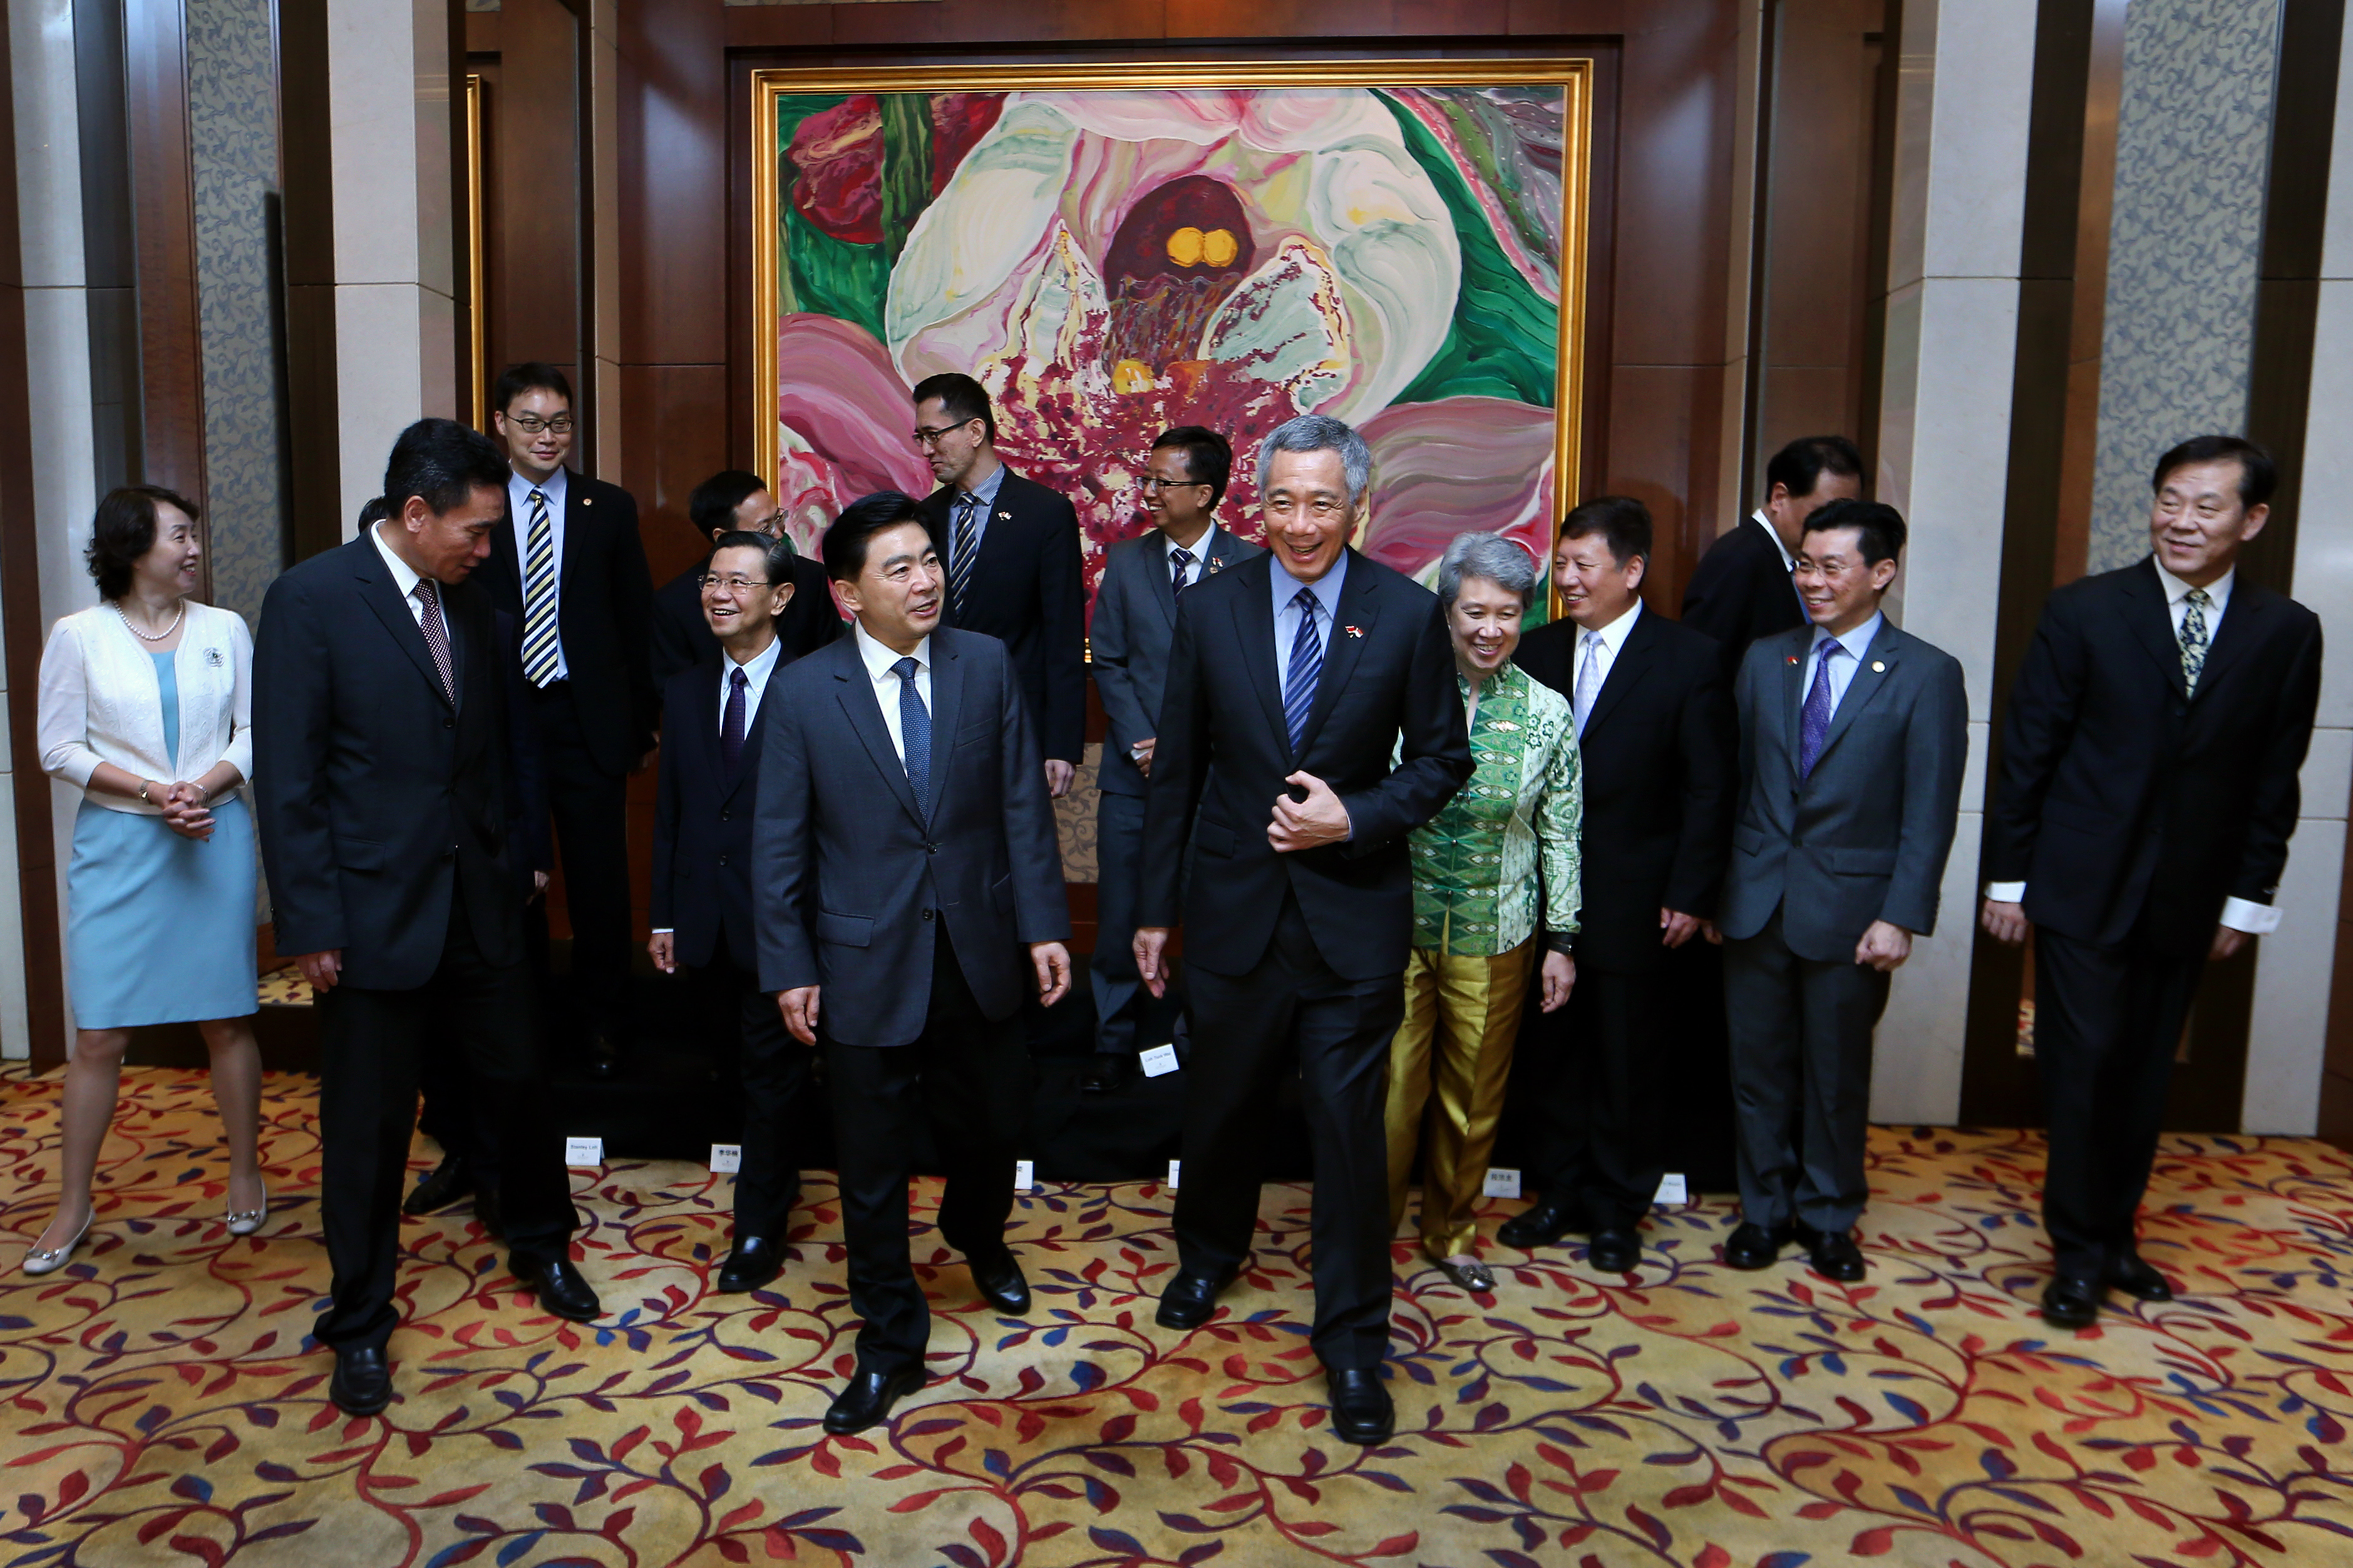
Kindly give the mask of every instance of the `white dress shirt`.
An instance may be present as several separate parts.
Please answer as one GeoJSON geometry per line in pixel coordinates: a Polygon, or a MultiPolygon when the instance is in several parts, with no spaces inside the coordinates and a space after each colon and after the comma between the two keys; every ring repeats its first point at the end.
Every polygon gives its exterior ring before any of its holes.
{"type": "Polygon", "coordinates": [[[1163,536],[1170,583],[1175,584],[1175,555],[1180,549],[1186,551],[1191,560],[1185,569],[1185,585],[1189,587],[1198,584],[1201,579],[1219,531],[1213,523],[1191,546],[1181,545],[1164,531],[1163,536]]]}
{"type": "MultiPolygon", "coordinates": [[[[1589,678],[1591,694],[1596,700],[1626,640],[1642,611],[1642,602],[1637,597],[1629,608],[1604,627],[1579,632],[1577,667],[1572,673],[1572,692],[1587,690],[1589,678]]],[[[1590,712],[1590,707],[1575,714],[1575,727],[1580,739],[1590,712]]]]}
{"type": "Polygon", "coordinates": [[[555,577],[554,587],[557,613],[556,647],[556,679],[568,679],[569,672],[562,644],[560,607],[565,541],[565,521],[568,471],[560,465],[544,483],[535,484],[520,473],[511,471],[509,492],[516,547],[519,580],[522,584],[526,616],[528,613],[529,543],[531,515],[529,498],[534,488],[545,495],[549,516],[551,549],[555,577]]]}
{"type": "MultiPolygon", "coordinates": [[[[2277,929],[2283,914],[2279,908],[2233,897],[2227,898],[2218,923],[2249,934],[2268,934],[2277,929]]],[[[2168,600],[2168,616],[2178,644],[2186,611],[2185,601],[2193,585],[2172,574],[2152,560],[2168,600]]],[[[2235,578],[2235,567],[2204,590],[2212,603],[2204,612],[2210,648],[2225,614],[2235,578]]],[[[1993,901],[2017,903],[2024,900],[2027,882],[1989,882],[1984,896],[1993,901]]]]}
{"type": "MultiPolygon", "coordinates": [[[[394,577],[395,584],[414,621],[423,629],[424,603],[416,595],[417,586],[424,579],[389,546],[383,532],[385,524],[381,522],[371,531],[371,539],[394,577]]],[[[439,604],[447,586],[437,584],[435,601],[441,620],[445,642],[448,640],[448,624],[445,607],[439,604]]]]}
{"type": "Polygon", "coordinates": [[[1337,609],[1348,558],[1344,549],[1327,573],[1313,584],[1303,584],[1277,560],[1270,571],[1274,614],[1274,648],[1280,692],[1287,704],[1291,656],[1302,611],[1295,603],[1300,588],[1308,586],[1319,609],[1315,629],[1327,661],[1335,625],[1337,609]]]}
{"type": "Polygon", "coordinates": [[[1827,659],[1830,684],[1831,713],[1834,717],[1873,641],[1884,623],[1883,614],[1875,612],[1866,622],[1834,638],[1827,629],[1818,625],[1814,628],[1810,658],[1799,696],[1800,715],[1819,666],[1824,662],[1823,645],[1835,640],[1846,656],[1827,659]]]}
{"type": "Polygon", "coordinates": [[[1794,572],[1795,559],[1766,512],[1760,509],[1752,512],[1751,518],[1764,531],[1772,542],[1777,552],[1781,557],[1786,571],[1794,572]]]}
{"type": "Polygon", "coordinates": [[[738,665],[730,653],[723,656],[719,684],[719,726],[723,734],[726,719],[726,710],[732,690],[733,671],[740,667],[746,678],[744,725],[747,737],[755,719],[765,686],[780,660],[781,640],[772,637],[767,647],[750,660],[738,665]]]}
{"type": "MultiPolygon", "coordinates": [[[[852,631],[860,656],[871,674],[871,685],[894,750],[904,766],[905,744],[901,726],[902,680],[892,667],[903,657],[868,635],[861,623],[852,621],[852,631]]],[[[916,689],[927,711],[934,711],[929,640],[927,635],[911,656],[917,661],[916,689]]]]}

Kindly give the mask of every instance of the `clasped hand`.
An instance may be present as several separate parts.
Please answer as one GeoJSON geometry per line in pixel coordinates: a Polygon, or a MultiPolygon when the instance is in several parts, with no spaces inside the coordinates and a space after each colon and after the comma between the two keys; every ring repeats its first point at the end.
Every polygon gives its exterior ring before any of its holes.
{"type": "Polygon", "coordinates": [[[1348,839],[1352,830],[1345,805],[1322,779],[1303,771],[1288,775],[1284,783],[1305,793],[1304,799],[1295,800],[1288,795],[1277,795],[1267,832],[1270,843],[1278,852],[1290,852],[1348,839]]]}
{"type": "Polygon", "coordinates": [[[161,808],[163,818],[168,827],[184,837],[199,841],[207,840],[214,832],[215,821],[209,811],[206,791],[196,784],[181,781],[171,784],[165,791],[161,808]]]}

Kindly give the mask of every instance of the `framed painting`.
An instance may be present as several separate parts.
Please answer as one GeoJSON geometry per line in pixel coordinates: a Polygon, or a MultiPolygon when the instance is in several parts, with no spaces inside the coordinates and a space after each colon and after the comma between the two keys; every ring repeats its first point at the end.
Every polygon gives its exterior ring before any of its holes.
{"type": "Polygon", "coordinates": [[[887,487],[923,496],[934,484],[912,441],[911,385],[942,370],[975,374],[993,396],[1003,459],[1073,500],[1083,532],[1091,592],[1107,545],[1147,528],[1138,486],[1154,437],[1174,425],[1204,424],[1229,437],[1237,465],[1219,521],[1246,537],[1263,537],[1255,505],[1256,445],[1297,413],[1328,413],[1361,428],[1377,458],[1373,493],[1355,542],[1376,559],[1427,579],[1450,538],[1467,530],[1505,530],[1548,564],[1550,530],[1577,485],[1593,62],[1566,58],[758,70],[753,80],[755,386],[774,403],[754,423],[758,461],[805,545],[857,496],[887,487]]]}

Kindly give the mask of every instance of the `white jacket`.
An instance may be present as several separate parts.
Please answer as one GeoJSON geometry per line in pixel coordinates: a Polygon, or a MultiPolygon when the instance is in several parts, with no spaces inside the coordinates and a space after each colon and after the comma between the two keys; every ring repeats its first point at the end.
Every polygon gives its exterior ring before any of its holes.
{"type": "MultiPolygon", "coordinates": [[[[104,603],[59,619],[44,651],[39,679],[38,742],[44,772],[84,789],[100,762],[112,763],[134,775],[164,783],[197,779],[225,759],[247,780],[251,773],[251,637],[241,616],[190,600],[174,664],[179,700],[179,759],[166,756],[159,684],[151,652],[133,634],[111,603],[104,603]]],[[[110,809],[160,816],[160,807],[108,793],[93,792],[87,798],[110,809]]]]}

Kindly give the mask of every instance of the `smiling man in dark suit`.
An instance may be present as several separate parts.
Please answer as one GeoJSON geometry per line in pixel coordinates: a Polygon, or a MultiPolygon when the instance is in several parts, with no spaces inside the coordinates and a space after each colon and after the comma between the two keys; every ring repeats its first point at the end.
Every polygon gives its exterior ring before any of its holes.
{"type": "Polygon", "coordinates": [[[741,1162],[734,1182],[734,1240],[716,1283],[720,1292],[747,1292],[770,1282],[782,1268],[784,1242],[799,1184],[797,1163],[783,1142],[786,1119],[809,1072],[808,1052],[786,1032],[773,999],[759,984],[756,929],[751,888],[753,836],[768,694],[776,671],[793,659],[776,627],[794,599],[797,551],[788,540],[752,531],[723,531],[701,573],[701,596],[715,655],[672,678],[665,696],[666,728],[656,807],[649,952],[665,974],[686,965],[699,1008],[733,1047],[725,1078],[742,1113],[741,1162]]]}
{"type": "Polygon", "coordinates": [[[977,1290],[1000,1313],[1026,1313],[1030,1292],[1004,1236],[1030,1079],[1020,1009],[1029,995],[1050,1006],[1070,988],[1069,921],[1051,807],[1039,784],[1040,759],[1011,660],[997,638],[939,626],[945,576],[912,498],[881,491],[849,506],[824,537],[826,569],[856,621],[851,635],[788,667],[767,699],[753,883],[763,989],[774,993],[794,1037],[823,1047],[836,1129],[851,1305],[861,1319],[854,1375],[824,1417],[828,1432],[852,1433],[885,1419],[897,1400],[923,1384],[930,1312],[910,1258],[907,1185],[912,1148],[927,1122],[945,1166],[939,1232],[967,1261],[977,1290]]]}
{"type": "Polygon", "coordinates": [[[575,426],[571,388],[561,370],[533,362],[507,368],[493,385],[493,423],[511,460],[504,525],[496,531],[482,579],[495,604],[522,626],[524,670],[546,765],[549,811],[562,863],[572,939],[572,985],[583,1005],[588,1037],[581,1059],[593,1074],[617,1071],[620,1036],[626,1025],[632,923],[626,829],[627,775],[643,766],[654,747],[655,700],[649,645],[651,590],[634,500],[626,490],[566,468],[575,426]]]}
{"type": "Polygon", "coordinates": [[[1549,1047],[1554,1068],[1532,1109],[1539,1135],[1542,1201],[1500,1227],[1500,1241],[1526,1248],[1555,1244],[1574,1228],[1590,1231],[1589,1263],[1602,1272],[1630,1271],[1640,1259],[1639,1226],[1666,1171],[1664,1131],[1685,1098],[1676,1090],[1690,1068],[1674,1030],[1667,953],[1686,945],[1714,913],[1726,857],[1736,787],[1733,714],[1713,640],[1645,608],[1639,595],[1653,544],[1649,510],[1631,498],[1603,497],[1577,507],[1565,521],[1554,555],[1554,577],[1567,618],[1526,635],[1515,657],[1522,668],[1570,699],[1583,768],[1583,905],[1574,948],[1579,980],[1558,1026],[1546,1019],[1532,1026],[1549,1047]]]}
{"type": "Polygon", "coordinates": [[[1851,439],[1838,435],[1794,439],[1778,451],[1767,465],[1767,494],[1759,508],[1709,546],[1684,588],[1681,623],[1710,636],[1718,644],[1723,679],[1729,690],[1749,646],[1761,637],[1808,626],[1807,612],[1791,576],[1806,518],[1820,506],[1860,497],[1862,469],[1860,454],[1851,439]]]}
{"type": "Polygon", "coordinates": [[[329,1307],[314,1331],[337,1355],[329,1394],[347,1414],[374,1415],[392,1397],[386,1347],[396,1322],[400,1190],[414,1127],[420,1058],[436,1028],[454,1029],[475,1092],[495,1108],[509,1264],[552,1312],[583,1321],[597,1315],[598,1300],[568,1258],[574,1215],[555,1133],[546,1123],[509,819],[504,679],[491,601],[468,578],[490,552],[501,511],[504,464],[487,438],[450,420],[423,419],[396,443],[383,488],[389,515],[358,539],[304,562],[275,580],[265,599],[255,658],[255,777],[262,851],[273,897],[277,951],[291,957],[317,994],[321,1026],[321,1205],[332,1275],[329,1307]]]}
{"type": "Polygon", "coordinates": [[[2035,941],[2035,1054],[2045,1099],[2050,1149],[2042,1215],[2055,1259],[2042,1313],[2055,1327],[2091,1326],[2108,1287],[2150,1302],[2171,1300],[2170,1282],[2138,1255],[2136,1216],[2151,1169],[2178,1044],[2203,969],[2278,925],[2275,897],[2300,809],[2299,774],[2315,721],[2323,650],[2318,618],[2291,599],[2235,576],[2240,552],[2265,526],[2276,470],[2267,451],[2236,436],[2202,436],[2167,451],[2155,468],[2149,559],[2063,586],[2052,594],[2008,704],[1998,791],[1986,822],[1984,929],[2002,942],[2035,941]]]}
{"type": "Polygon", "coordinates": [[[971,376],[950,373],[929,376],[914,386],[915,438],[940,487],[920,505],[920,518],[937,544],[945,578],[943,626],[997,637],[1009,650],[1043,754],[1043,773],[1053,798],[1067,794],[1083,753],[1086,714],[1086,622],[1082,542],[1074,509],[1066,498],[1007,468],[997,455],[995,418],[986,391],[971,376]]]}
{"type": "Polygon", "coordinates": [[[1258,472],[1270,551],[1189,588],[1179,609],[1155,747],[1134,949],[1145,984],[1161,994],[1170,928],[1183,919],[1195,1018],[1175,1227],[1180,1265],[1156,1311],[1161,1325],[1189,1330],[1210,1319],[1218,1293],[1248,1262],[1259,1204],[1266,1110],[1286,1072],[1300,1074],[1314,1158],[1313,1346],[1326,1371],[1336,1436],[1358,1445],[1386,1441],[1395,1423],[1384,1382],[1391,1286],[1385,1100],[1389,1045],[1403,1016],[1403,981],[1412,933],[1412,886],[1406,834],[1437,814],[1472,770],[1452,649],[1439,600],[1427,588],[1345,547],[1370,487],[1371,455],[1360,434],[1336,419],[1305,415],[1279,426],[1261,445],[1258,472]]]}

